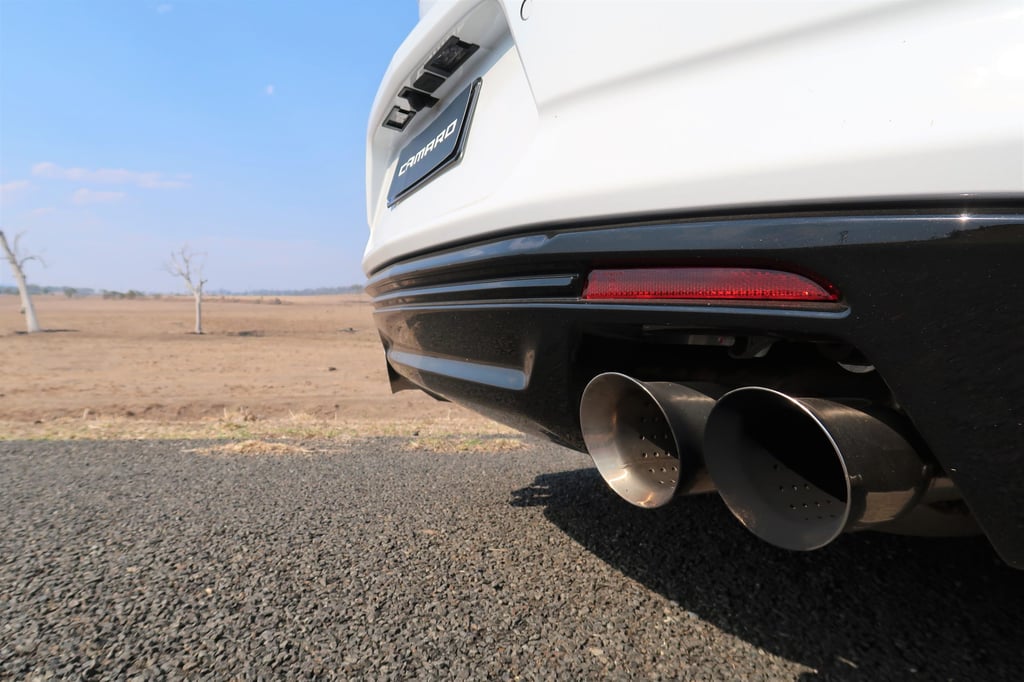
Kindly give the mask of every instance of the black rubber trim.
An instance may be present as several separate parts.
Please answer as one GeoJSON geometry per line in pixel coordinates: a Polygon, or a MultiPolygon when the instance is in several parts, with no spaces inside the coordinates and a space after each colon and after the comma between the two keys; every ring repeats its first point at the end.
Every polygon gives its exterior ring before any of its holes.
{"type": "Polygon", "coordinates": [[[762,205],[641,214],[620,215],[508,227],[488,234],[486,238],[459,239],[436,244],[427,249],[408,252],[380,264],[370,272],[371,282],[394,265],[413,263],[422,258],[475,248],[481,245],[529,236],[621,227],[639,227],[663,224],[710,223],[720,221],[739,221],[763,219],[781,221],[805,219],[840,220],[846,218],[867,219],[875,216],[883,220],[897,218],[936,218],[955,219],[963,215],[1016,215],[1024,211],[1024,198],[1011,195],[990,195],[980,196],[965,194],[956,199],[938,198],[919,200],[863,200],[839,204],[830,201],[806,202],[802,204],[762,205]]]}

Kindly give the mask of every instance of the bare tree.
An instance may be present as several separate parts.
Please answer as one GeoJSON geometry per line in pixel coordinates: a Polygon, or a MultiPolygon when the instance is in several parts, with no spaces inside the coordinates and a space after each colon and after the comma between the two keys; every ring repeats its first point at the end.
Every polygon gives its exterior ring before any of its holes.
{"type": "Polygon", "coordinates": [[[9,244],[2,230],[0,230],[0,244],[10,265],[19,290],[28,333],[33,333],[41,331],[28,289],[24,271],[25,264],[32,260],[42,262],[38,256],[30,255],[21,255],[19,247],[19,242],[23,232],[15,236],[13,248],[9,244]]]}
{"type": "Polygon", "coordinates": [[[171,253],[170,261],[165,265],[165,269],[171,274],[183,279],[189,292],[195,299],[195,334],[203,334],[202,327],[202,308],[203,288],[207,281],[203,276],[203,270],[205,255],[192,252],[186,244],[180,250],[171,253]]]}

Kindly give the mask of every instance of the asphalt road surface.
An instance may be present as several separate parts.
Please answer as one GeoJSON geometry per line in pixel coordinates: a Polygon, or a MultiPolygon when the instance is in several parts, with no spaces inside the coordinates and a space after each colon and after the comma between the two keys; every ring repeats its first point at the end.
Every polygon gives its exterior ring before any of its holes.
{"type": "Polygon", "coordinates": [[[400,439],[315,444],[312,454],[233,455],[192,452],[203,444],[175,442],[0,443],[0,678],[135,678],[542,679],[711,679],[1020,680],[1024,669],[1024,574],[1002,566],[984,540],[921,540],[861,532],[816,553],[793,554],[766,546],[738,526],[715,496],[682,499],[656,512],[633,509],[605,488],[584,455],[533,442],[524,450],[458,454],[417,451],[400,439]]]}

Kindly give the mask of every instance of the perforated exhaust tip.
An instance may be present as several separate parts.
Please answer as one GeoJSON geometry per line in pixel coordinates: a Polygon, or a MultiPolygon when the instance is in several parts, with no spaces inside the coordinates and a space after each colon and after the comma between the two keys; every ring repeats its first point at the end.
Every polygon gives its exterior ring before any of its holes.
{"type": "Polygon", "coordinates": [[[709,473],[730,510],[755,536],[782,548],[807,551],[826,546],[843,532],[887,522],[899,517],[912,507],[927,484],[927,468],[909,444],[891,427],[868,414],[845,405],[814,398],[794,398],[767,388],[749,387],[729,392],[718,401],[707,421],[704,444],[709,473]]]}
{"type": "Polygon", "coordinates": [[[643,382],[622,374],[607,373],[595,377],[585,389],[581,402],[581,424],[584,440],[598,470],[608,485],[619,495],[634,505],[650,508],[664,505],[680,491],[689,492],[698,484],[703,465],[700,448],[703,426],[714,400],[690,387],[668,382],[643,382]]]}

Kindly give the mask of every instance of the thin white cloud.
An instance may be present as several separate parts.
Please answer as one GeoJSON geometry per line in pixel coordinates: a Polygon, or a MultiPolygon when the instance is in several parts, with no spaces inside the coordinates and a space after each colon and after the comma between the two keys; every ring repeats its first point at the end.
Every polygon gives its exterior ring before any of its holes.
{"type": "Polygon", "coordinates": [[[0,200],[6,202],[10,201],[16,196],[26,191],[31,188],[31,183],[26,180],[17,180],[0,184],[0,200]]]}
{"type": "Polygon", "coordinates": [[[151,171],[135,171],[124,169],[107,169],[65,168],[50,162],[41,162],[32,166],[32,175],[39,178],[66,180],[83,183],[130,185],[151,189],[169,189],[187,187],[190,176],[183,174],[169,176],[163,173],[151,171]]]}
{"type": "Polygon", "coordinates": [[[173,5],[168,3],[163,3],[156,6],[156,12],[160,14],[165,14],[171,12],[173,9],[173,5]]]}
{"type": "Polygon", "coordinates": [[[30,211],[30,215],[35,216],[41,216],[50,214],[55,212],[57,210],[52,207],[40,207],[42,208],[37,208],[30,211]]]}
{"type": "Polygon", "coordinates": [[[273,96],[275,93],[275,86],[272,84],[268,84],[265,88],[264,92],[268,96],[273,96]]]}
{"type": "Polygon", "coordinates": [[[110,191],[102,191],[92,190],[85,188],[80,188],[74,192],[71,199],[73,203],[77,205],[98,204],[106,204],[119,202],[126,196],[124,192],[110,191]]]}

